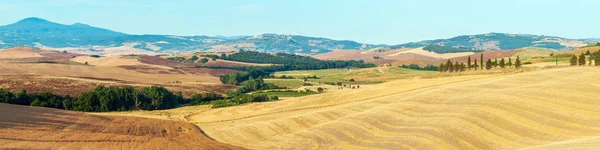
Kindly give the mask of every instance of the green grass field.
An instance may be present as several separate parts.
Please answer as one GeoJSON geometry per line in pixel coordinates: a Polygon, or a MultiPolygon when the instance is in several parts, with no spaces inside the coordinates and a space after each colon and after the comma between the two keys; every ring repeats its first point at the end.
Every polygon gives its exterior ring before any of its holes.
{"type": "Polygon", "coordinates": [[[277,86],[282,87],[286,87],[289,89],[295,89],[300,87],[303,86],[304,82],[300,79],[264,79],[265,83],[271,83],[277,86]]]}
{"type": "Polygon", "coordinates": [[[308,92],[304,92],[286,91],[269,91],[267,92],[258,92],[252,93],[252,95],[265,94],[269,96],[269,97],[273,96],[284,97],[298,97],[310,95],[317,94],[319,93],[312,91],[308,92]]]}
{"type": "Polygon", "coordinates": [[[347,82],[351,79],[355,79],[357,82],[368,83],[380,83],[392,80],[411,78],[417,76],[429,76],[439,74],[435,71],[428,71],[414,70],[396,67],[390,67],[386,68],[374,68],[356,69],[351,72],[347,70],[343,69],[333,69],[319,70],[297,71],[290,71],[276,72],[274,75],[278,77],[282,75],[291,76],[299,78],[316,75],[319,79],[309,79],[310,82],[330,82],[334,83],[339,82],[347,82]]]}

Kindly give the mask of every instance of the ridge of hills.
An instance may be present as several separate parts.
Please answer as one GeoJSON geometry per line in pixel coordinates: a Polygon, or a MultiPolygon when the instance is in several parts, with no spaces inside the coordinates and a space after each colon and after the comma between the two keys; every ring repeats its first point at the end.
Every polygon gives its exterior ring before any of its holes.
{"type": "Polygon", "coordinates": [[[61,24],[38,18],[32,17],[4,26],[0,26],[0,49],[19,46],[26,46],[88,54],[112,55],[119,54],[145,54],[149,53],[162,54],[188,53],[197,51],[216,52],[227,52],[243,50],[273,53],[320,54],[328,53],[337,50],[356,50],[389,49],[429,47],[436,45],[436,50],[449,51],[470,51],[477,52],[483,50],[509,50],[527,47],[535,47],[568,50],[598,42],[600,39],[573,39],[551,36],[520,34],[492,33],[473,35],[464,35],[446,39],[429,40],[395,45],[383,45],[369,44],[348,40],[335,40],[326,38],[295,35],[287,35],[270,33],[251,36],[187,36],[165,35],[135,35],[123,33],[79,23],[68,25],[61,24]]]}

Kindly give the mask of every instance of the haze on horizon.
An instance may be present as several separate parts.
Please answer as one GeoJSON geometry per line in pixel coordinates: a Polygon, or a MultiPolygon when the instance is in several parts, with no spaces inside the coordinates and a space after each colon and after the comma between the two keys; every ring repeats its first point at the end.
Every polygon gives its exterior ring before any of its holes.
{"type": "Polygon", "coordinates": [[[27,17],[37,17],[64,24],[71,24],[79,22],[116,31],[132,34],[207,35],[211,36],[222,35],[228,36],[245,35],[254,35],[268,33],[289,34],[322,37],[343,40],[350,40],[374,44],[398,44],[423,40],[446,38],[462,35],[487,33],[491,32],[532,34],[558,36],[569,38],[594,38],[599,31],[600,22],[594,20],[600,10],[594,7],[599,5],[600,1],[586,0],[532,0],[528,1],[510,0],[497,0],[485,1],[469,0],[441,1],[431,0],[409,1],[378,0],[374,1],[340,0],[316,1],[318,0],[292,1],[259,0],[253,1],[234,0],[220,1],[200,1],[184,0],[175,2],[154,0],[133,0],[129,1],[105,0],[32,0],[28,1],[2,1],[0,7],[0,25],[10,24],[27,17]]]}

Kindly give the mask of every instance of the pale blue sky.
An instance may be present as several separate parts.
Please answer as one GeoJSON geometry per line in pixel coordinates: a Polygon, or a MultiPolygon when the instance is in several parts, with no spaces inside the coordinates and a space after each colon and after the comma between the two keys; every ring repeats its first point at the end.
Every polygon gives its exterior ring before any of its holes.
{"type": "Polygon", "coordinates": [[[351,40],[375,44],[397,44],[430,39],[447,38],[459,35],[495,32],[510,33],[521,33],[560,36],[571,38],[581,38],[600,37],[600,7],[600,1],[594,0],[415,0],[409,1],[399,0],[248,0],[96,0],[0,0],[0,24],[9,24],[27,17],[38,17],[64,24],[79,22],[131,34],[213,35],[253,35],[265,33],[293,34],[351,40]]]}

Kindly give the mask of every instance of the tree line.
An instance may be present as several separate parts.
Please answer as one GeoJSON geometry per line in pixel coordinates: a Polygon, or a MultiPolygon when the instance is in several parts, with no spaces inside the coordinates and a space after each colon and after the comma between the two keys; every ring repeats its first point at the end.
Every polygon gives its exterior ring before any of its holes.
{"type": "Polygon", "coordinates": [[[600,49],[598,52],[590,53],[589,49],[586,53],[581,53],[579,56],[579,57],[575,55],[572,55],[570,61],[569,61],[571,66],[578,66],[576,65],[582,66],[586,65],[587,62],[588,65],[592,65],[592,61],[593,61],[595,66],[600,66],[600,49]],[[586,62],[586,57],[588,59],[586,62]]]}
{"type": "Polygon", "coordinates": [[[420,67],[420,66],[416,64],[412,64],[408,65],[402,64],[402,65],[398,67],[403,68],[417,70],[421,70],[434,71],[438,71],[440,67],[436,66],[429,64],[423,67],[420,67]]]}
{"type": "Polygon", "coordinates": [[[79,111],[90,112],[126,111],[129,110],[150,110],[169,109],[188,102],[189,101],[182,96],[181,92],[177,93],[172,93],[163,87],[157,86],[146,87],[139,90],[129,86],[99,86],[90,91],[84,92],[77,98],[56,95],[50,92],[46,92],[29,94],[26,90],[24,90],[17,92],[11,92],[6,90],[0,89],[0,102],[4,103],[54,108],[79,111]]]}
{"type": "Polygon", "coordinates": [[[475,58],[472,62],[471,56],[468,57],[467,62],[466,64],[463,63],[453,62],[449,60],[448,59],[446,63],[441,63],[439,66],[439,71],[442,72],[462,72],[468,70],[474,69],[475,70],[482,70],[484,69],[489,70],[493,68],[507,68],[514,67],[518,69],[519,68],[523,65],[521,61],[519,56],[518,55],[514,63],[512,62],[512,58],[509,57],[507,62],[504,58],[500,58],[499,62],[497,58],[493,59],[495,60],[489,59],[484,63],[483,58],[483,52],[480,56],[479,62],[475,58]]]}
{"type": "Polygon", "coordinates": [[[363,68],[376,67],[376,65],[362,61],[358,61],[352,60],[348,61],[336,60],[320,60],[310,57],[284,53],[272,54],[249,51],[241,51],[239,52],[228,56],[222,54],[221,59],[241,62],[258,63],[265,63],[276,64],[271,66],[195,66],[198,68],[223,69],[227,69],[238,70],[247,72],[246,74],[242,73],[233,73],[220,76],[220,79],[223,84],[227,84],[236,85],[251,78],[268,77],[271,73],[279,71],[302,70],[313,70],[337,68],[363,68]]]}
{"type": "Polygon", "coordinates": [[[242,62],[256,63],[269,64],[277,64],[283,66],[276,71],[299,70],[314,70],[336,68],[363,68],[376,67],[375,64],[366,63],[362,60],[358,61],[352,60],[345,61],[341,60],[320,60],[307,56],[302,56],[293,54],[281,53],[273,54],[256,52],[254,51],[240,51],[240,52],[223,57],[220,59],[242,62]]]}

